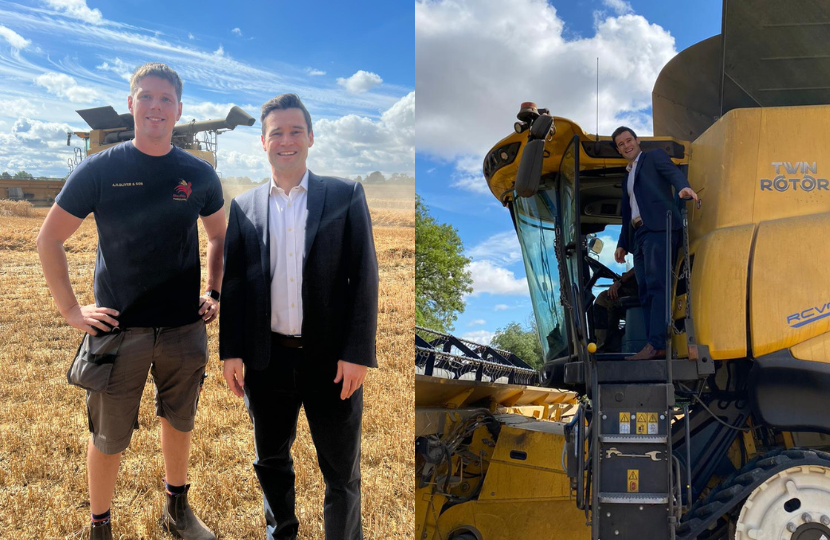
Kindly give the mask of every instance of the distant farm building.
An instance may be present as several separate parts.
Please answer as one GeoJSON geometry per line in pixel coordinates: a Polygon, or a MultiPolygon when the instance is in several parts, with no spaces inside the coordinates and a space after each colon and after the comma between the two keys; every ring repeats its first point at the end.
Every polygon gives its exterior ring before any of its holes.
{"type": "Polygon", "coordinates": [[[39,206],[44,207],[51,206],[54,202],[55,198],[63,187],[65,180],[60,178],[26,179],[0,179],[0,199],[23,200],[30,202],[34,206],[39,206]]]}

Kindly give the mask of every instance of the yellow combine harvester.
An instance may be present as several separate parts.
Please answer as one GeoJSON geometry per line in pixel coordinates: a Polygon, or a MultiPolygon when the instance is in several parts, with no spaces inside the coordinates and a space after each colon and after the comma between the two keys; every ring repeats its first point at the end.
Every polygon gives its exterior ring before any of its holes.
{"type": "MultiPolygon", "coordinates": [[[[448,415],[432,437],[418,438],[417,538],[483,540],[522,538],[652,540],[677,539],[830,540],[830,432],[830,271],[822,241],[830,226],[830,3],[806,0],[784,3],[765,0],[733,2],[724,0],[723,33],[683,51],[664,68],[653,91],[654,137],[641,137],[642,150],[665,149],[703,200],[703,206],[682,211],[684,247],[678,261],[666,261],[669,286],[666,316],[668,360],[624,361],[626,346],[643,340],[637,300],[628,298],[623,352],[596,354],[594,321],[591,313],[596,288],[618,275],[593,256],[603,248],[596,234],[621,222],[620,204],[627,165],[609,138],[586,134],[576,123],[524,103],[514,133],[496,144],[484,160],[484,175],[493,194],[509,209],[522,250],[537,325],[546,360],[541,385],[572,389],[580,403],[566,424],[536,420],[535,437],[512,432],[509,420],[481,414],[468,421],[448,415]],[[459,492],[462,476],[476,491],[459,492]]],[[[440,398],[428,404],[445,412],[459,402],[440,398]]],[[[416,380],[416,417],[422,416],[421,394],[430,395],[416,380]]]]}
{"type": "MultiPolygon", "coordinates": [[[[84,141],[84,149],[76,148],[75,156],[67,161],[71,172],[78,163],[87,156],[99,152],[117,144],[130,140],[134,137],[134,119],[131,113],[118,114],[111,106],[106,106],[76,111],[93,130],[73,133],[84,141]]],[[[215,169],[217,165],[217,135],[241,125],[252,126],[256,120],[238,106],[233,106],[225,119],[215,119],[196,122],[195,120],[174,126],[172,144],[210,163],[215,169]],[[201,133],[202,139],[196,136],[201,133]]],[[[66,138],[69,146],[73,132],[68,132],[66,138]]]]}

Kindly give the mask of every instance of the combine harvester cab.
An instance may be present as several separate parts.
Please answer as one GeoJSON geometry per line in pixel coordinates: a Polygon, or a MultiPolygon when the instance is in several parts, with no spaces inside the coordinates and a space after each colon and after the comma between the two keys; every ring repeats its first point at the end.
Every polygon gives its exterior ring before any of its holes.
{"type": "MultiPolygon", "coordinates": [[[[573,390],[578,404],[563,430],[564,466],[548,454],[546,467],[567,473],[568,480],[542,475],[517,476],[516,498],[568,489],[539,527],[553,537],[634,540],[753,539],[830,540],[830,381],[830,273],[820,232],[830,230],[830,139],[826,127],[830,121],[830,4],[805,1],[786,3],[760,0],[724,3],[724,33],[685,50],[664,68],[653,91],[655,137],[641,137],[642,151],[665,150],[704,202],[700,208],[677,201],[684,240],[678,260],[666,260],[666,359],[626,362],[623,357],[642,348],[644,335],[637,298],[625,299],[625,334],[620,351],[597,352],[593,306],[598,290],[619,276],[596,256],[604,247],[597,237],[609,225],[621,225],[621,190],[627,179],[626,163],[607,136],[587,135],[577,124],[530,103],[522,104],[513,134],[496,144],[484,159],[484,175],[494,196],[508,208],[522,250],[539,336],[547,360],[539,384],[573,390]],[[579,530],[573,508],[585,513],[579,530]]],[[[485,540],[531,536],[530,524],[517,535],[491,527],[489,535],[476,525],[488,522],[497,500],[485,509],[481,499],[493,491],[477,489],[463,519],[448,519],[463,506],[449,487],[459,477],[461,464],[486,454],[494,423],[482,415],[480,429],[482,445],[458,453],[458,462],[440,456],[444,447],[421,442],[435,463],[448,463],[446,477],[418,476],[419,533],[432,523],[445,538],[452,538],[451,521],[461,537],[485,540]]],[[[457,432],[449,415],[436,433],[457,432]]],[[[438,399],[442,406],[469,403],[459,397],[455,402],[438,399]]],[[[432,394],[416,385],[417,400],[432,394]]],[[[667,210],[667,229],[675,214],[667,210]]]]}

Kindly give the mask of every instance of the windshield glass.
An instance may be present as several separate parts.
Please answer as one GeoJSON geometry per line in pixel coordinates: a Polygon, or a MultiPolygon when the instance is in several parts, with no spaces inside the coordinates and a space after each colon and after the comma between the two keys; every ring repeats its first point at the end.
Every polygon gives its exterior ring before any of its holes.
{"type": "Polygon", "coordinates": [[[556,254],[556,222],[558,211],[556,202],[557,196],[554,190],[542,190],[530,198],[517,198],[514,203],[514,213],[525,266],[528,283],[539,335],[541,339],[545,360],[551,360],[568,354],[568,339],[563,306],[560,300],[560,277],[556,254]]]}

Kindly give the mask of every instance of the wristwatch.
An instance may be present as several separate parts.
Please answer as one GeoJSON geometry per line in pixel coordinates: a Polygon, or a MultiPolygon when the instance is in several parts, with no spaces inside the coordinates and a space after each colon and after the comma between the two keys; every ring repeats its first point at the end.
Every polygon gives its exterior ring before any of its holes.
{"type": "Polygon", "coordinates": [[[217,303],[220,299],[221,294],[217,291],[212,289],[205,292],[204,295],[209,297],[217,301],[217,303]]]}

